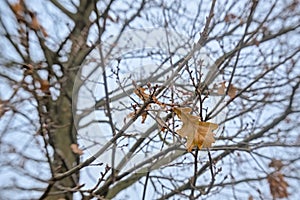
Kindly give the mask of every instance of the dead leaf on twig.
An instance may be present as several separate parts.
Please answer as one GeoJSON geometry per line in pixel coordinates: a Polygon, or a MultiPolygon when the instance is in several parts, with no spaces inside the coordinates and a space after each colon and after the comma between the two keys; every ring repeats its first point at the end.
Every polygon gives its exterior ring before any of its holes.
{"type": "Polygon", "coordinates": [[[218,127],[218,125],[213,123],[200,121],[200,117],[191,115],[190,112],[193,110],[190,108],[174,108],[174,111],[182,122],[183,122],[181,129],[177,130],[178,134],[183,137],[187,137],[187,142],[186,147],[189,152],[191,152],[194,146],[197,146],[199,149],[207,147],[211,147],[213,142],[215,142],[213,130],[216,130],[218,127]]]}
{"type": "Polygon", "coordinates": [[[237,91],[237,89],[234,85],[230,84],[229,87],[228,91],[228,95],[231,99],[235,98],[237,91]]]}
{"type": "Polygon", "coordinates": [[[78,144],[71,144],[70,147],[73,153],[80,155],[84,154],[83,153],[83,150],[78,147],[78,144]]]}
{"type": "Polygon", "coordinates": [[[287,190],[288,184],[284,179],[284,177],[282,173],[278,171],[272,174],[268,175],[267,179],[269,184],[271,193],[274,199],[275,198],[286,198],[288,197],[288,193],[287,190]]]}

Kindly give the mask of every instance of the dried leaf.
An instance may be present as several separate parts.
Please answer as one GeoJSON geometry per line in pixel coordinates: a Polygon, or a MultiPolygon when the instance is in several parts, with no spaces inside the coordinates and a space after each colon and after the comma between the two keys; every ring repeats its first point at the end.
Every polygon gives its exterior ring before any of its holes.
{"type": "Polygon", "coordinates": [[[186,146],[188,151],[191,152],[194,146],[198,146],[199,149],[206,147],[211,147],[212,143],[215,143],[214,134],[212,131],[218,128],[218,125],[213,123],[200,121],[200,117],[189,114],[192,110],[191,108],[174,108],[174,111],[181,120],[183,123],[182,127],[177,132],[180,136],[185,137],[187,137],[187,142],[186,146]]]}
{"type": "Polygon", "coordinates": [[[44,36],[47,37],[48,35],[46,31],[42,25],[40,25],[40,24],[37,17],[34,13],[30,13],[32,20],[31,24],[31,28],[36,31],[41,31],[44,36]]]}
{"type": "Polygon", "coordinates": [[[36,15],[33,14],[32,17],[31,28],[36,31],[38,31],[40,29],[40,25],[36,16],[36,15]]]}
{"type": "Polygon", "coordinates": [[[288,197],[288,193],[287,190],[288,184],[284,179],[283,174],[282,176],[281,172],[275,172],[275,173],[268,175],[267,179],[269,184],[271,193],[274,199],[275,198],[286,198],[288,197]]]}
{"type": "MultiPolygon", "coordinates": [[[[163,108],[165,108],[165,104],[158,101],[156,97],[153,95],[147,94],[145,91],[146,89],[142,87],[137,87],[134,91],[135,94],[141,99],[145,102],[149,100],[151,97],[152,102],[147,105],[146,109],[142,112],[141,117],[142,115],[142,122],[140,123],[144,123],[148,115],[147,110],[149,110],[151,106],[151,103],[155,103],[159,105],[163,108]]],[[[129,114],[128,117],[133,117],[136,113],[140,111],[140,109],[135,109],[135,111],[129,114]]]]}
{"type": "Polygon", "coordinates": [[[4,109],[4,105],[2,101],[0,99],[0,118],[4,115],[5,111],[4,109]]]}
{"type": "MultiPolygon", "coordinates": [[[[148,115],[147,110],[150,109],[151,105],[149,103],[146,108],[141,114],[142,120],[141,122],[142,124],[146,122],[145,121],[148,115]]],[[[140,113],[140,109],[135,109],[135,111],[128,114],[127,117],[129,118],[133,118],[139,111],[140,113]]]]}
{"type": "Polygon", "coordinates": [[[145,121],[147,117],[148,113],[147,115],[147,112],[143,112],[141,116],[142,116],[142,121],[141,122],[142,124],[146,122],[145,121]]]}
{"type": "Polygon", "coordinates": [[[147,101],[151,96],[153,103],[155,103],[161,106],[161,107],[165,107],[165,104],[160,102],[156,97],[156,96],[148,94],[145,91],[146,89],[142,87],[137,87],[134,91],[134,92],[137,96],[144,101],[147,101]]]}
{"type": "Polygon", "coordinates": [[[7,105],[8,101],[2,101],[0,98],[0,119],[8,110],[8,106],[7,105]]]}
{"type": "Polygon", "coordinates": [[[146,106],[148,107],[144,110],[146,111],[143,111],[142,115],[141,113],[142,118],[142,122],[140,123],[144,123],[148,115],[147,110],[150,109],[151,105],[150,104],[146,106]]]}
{"type": "Polygon", "coordinates": [[[20,18],[23,13],[24,9],[23,5],[23,1],[21,0],[20,0],[16,3],[11,5],[11,8],[14,13],[18,19],[19,18],[20,18]]]}
{"type": "Polygon", "coordinates": [[[222,82],[220,87],[218,87],[217,92],[219,95],[224,95],[226,90],[225,82],[222,82]]]}
{"type": "MultiPolygon", "coordinates": [[[[237,88],[234,85],[230,84],[228,90],[228,95],[231,99],[235,98],[237,92],[237,88]]],[[[216,86],[217,92],[220,95],[224,95],[226,91],[226,83],[225,81],[221,83],[220,82],[220,87],[216,86]]]]}
{"type": "Polygon", "coordinates": [[[232,21],[237,18],[237,16],[233,14],[228,14],[224,17],[224,21],[227,22],[227,23],[232,21]]]}
{"type": "Polygon", "coordinates": [[[30,64],[25,64],[21,67],[25,69],[25,74],[28,75],[32,75],[34,70],[34,66],[30,64]]]}
{"type": "Polygon", "coordinates": [[[41,79],[39,80],[40,84],[40,88],[44,93],[48,93],[49,91],[50,85],[48,81],[46,80],[41,79]]]}
{"type": "Polygon", "coordinates": [[[281,160],[273,159],[272,158],[271,164],[270,162],[269,167],[273,167],[274,168],[278,171],[281,170],[282,167],[284,166],[281,160]]]}
{"type": "Polygon", "coordinates": [[[39,27],[41,28],[41,31],[44,36],[44,37],[48,37],[48,34],[43,26],[39,27]]]}
{"type": "Polygon", "coordinates": [[[228,95],[229,95],[231,99],[235,98],[237,91],[237,89],[234,85],[230,84],[228,91],[228,95]]]}
{"type": "Polygon", "coordinates": [[[256,46],[258,47],[260,44],[260,43],[256,38],[252,40],[252,43],[256,46]]]}
{"type": "Polygon", "coordinates": [[[83,150],[78,147],[78,144],[71,144],[70,147],[73,153],[80,155],[84,154],[83,153],[83,150]]]}
{"type": "Polygon", "coordinates": [[[144,101],[147,101],[145,100],[149,99],[150,95],[145,93],[145,90],[147,89],[140,87],[138,87],[138,88],[134,90],[134,92],[138,97],[144,101]]]}

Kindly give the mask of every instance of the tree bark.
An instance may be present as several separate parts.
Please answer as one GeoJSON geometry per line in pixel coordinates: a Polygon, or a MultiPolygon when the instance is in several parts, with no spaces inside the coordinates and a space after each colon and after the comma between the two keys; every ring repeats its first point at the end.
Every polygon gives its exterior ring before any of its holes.
{"type": "MultiPolygon", "coordinates": [[[[54,157],[52,165],[52,169],[54,174],[66,172],[68,170],[79,163],[79,155],[72,152],[71,147],[72,144],[77,144],[76,131],[74,127],[72,112],[72,93],[74,82],[75,75],[71,75],[69,74],[68,78],[64,84],[62,84],[62,88],[61,93],[58,99],[54,103],[53,101],[54,106],[52,111],[50,111],[52,119],[54,123],[54,130],[51,134],[51,139],[52,145],[54,149],[54,157]]],[[[67,199],[73,199],[73,192],[67,192],[67,190],[72,188],[76,186],[79,179],[79,174],[73,174],[73,175],[59,181],[54,184],[50,190],[49,195],[46,199],[49,200],[62,198],[67,199]]]]}

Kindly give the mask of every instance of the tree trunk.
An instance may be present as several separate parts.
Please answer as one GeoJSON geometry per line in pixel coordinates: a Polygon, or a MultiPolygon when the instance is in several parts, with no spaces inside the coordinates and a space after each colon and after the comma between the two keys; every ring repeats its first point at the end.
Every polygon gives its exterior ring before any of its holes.
{"type": "MultiPolygon", "coordinates": [[[[51,134],[52,145],[55,150],[54,155],[54,159],[51,167],[54,173],[61,173],[65,172],[70,169],[74,166],[79,163],[79,155],[72,152],[71,147],[72,144],[77,144],[76,131],[73,124],[72,107],[72,93],[75,75],[68,74],[69,78],[62,86],[61,93],[58,98],[56,102],[54,102],[54,107],[53,111],[50,111],[54,122],[54,130],[51,134]]],[[[56,182],[50,191],[49,196],[45,199],[49,200],[62,198],[67,199],[73,199],[73,193],[67,190],[76,186],[79,179],[79,174],[75,174],[60,181],[56,182]]]]}

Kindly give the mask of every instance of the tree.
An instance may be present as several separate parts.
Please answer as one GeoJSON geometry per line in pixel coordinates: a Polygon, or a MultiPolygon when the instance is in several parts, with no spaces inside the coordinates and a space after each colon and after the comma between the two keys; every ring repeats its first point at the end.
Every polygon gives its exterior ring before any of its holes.
{"type": "Polygon", "coordinates": [[[83,1],[31,1],[1,1],[1,42],[2,46],[0,76],[1,172],[1,198],[77,199],[194,199],[215,197],[277,199],[297,196],[297,188],[300,181],[298,148],[300,144],[299,130],[300,104],[299,98],[300,72],[299,60],[300,52],[299,34],[300,18],[299,1],[222,1],[168,1],[154,0],[124,1],[83,1]]]}

